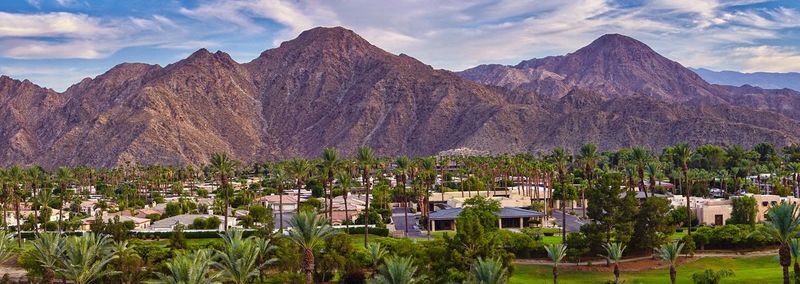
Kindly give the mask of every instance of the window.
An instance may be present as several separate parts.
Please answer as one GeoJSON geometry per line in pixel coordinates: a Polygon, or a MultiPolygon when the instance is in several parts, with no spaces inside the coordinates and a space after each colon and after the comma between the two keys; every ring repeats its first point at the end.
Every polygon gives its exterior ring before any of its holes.
{"type": "Polygon", "coordinates": [[[767,206],[770,204],[766,201],[763,201],[762,204],[762,206],[766,207],[767,206]]]}

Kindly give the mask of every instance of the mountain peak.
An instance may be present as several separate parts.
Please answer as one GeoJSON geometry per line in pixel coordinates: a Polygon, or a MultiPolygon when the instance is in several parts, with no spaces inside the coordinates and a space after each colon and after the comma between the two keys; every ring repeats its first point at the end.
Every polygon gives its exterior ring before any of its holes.
{"type": "Polygon", "coordinates": [[[646,55],[660,56],[646,44],[633,38],[619,34],[606,34],[598,38],[588,45],[576,51],[575,53],[612,54],[617,54],[624,53],[646,55]]]}

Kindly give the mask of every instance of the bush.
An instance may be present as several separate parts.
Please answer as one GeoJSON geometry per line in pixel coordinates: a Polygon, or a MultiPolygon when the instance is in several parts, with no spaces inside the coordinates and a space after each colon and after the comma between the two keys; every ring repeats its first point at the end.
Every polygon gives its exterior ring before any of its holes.
{"type": "MultiPolygon", "coordinates": [[[[389,229],[387,228],[376,228],[370,227],[369,230],[369,234],[380,236],[384,236],[384,237],[389,235],[389,229]]],[[[341,229],[349,234],[353,235],[364,234],[364,227],[352,227],[348,229],[350,230],[345,229],[341,229]]]]}
{"type": "Polygon", "coordinates": [[[523,232],[530,235],[536,235],[553,236],[561,232],[562,231],[556,228],[525,228],[527,229],[523,229],[523,232]]]}
{"type": "Polygon", "coordinates": [[[765,237],[760,234],[752,234],[753,228],[748,225],[741,225],[727,224],[729,225],[710,227],[706,226],[698,228],[692,235],[695,242],[701,249],[749,249],[767,246],[776,244],[773,239],[765,237]]]}

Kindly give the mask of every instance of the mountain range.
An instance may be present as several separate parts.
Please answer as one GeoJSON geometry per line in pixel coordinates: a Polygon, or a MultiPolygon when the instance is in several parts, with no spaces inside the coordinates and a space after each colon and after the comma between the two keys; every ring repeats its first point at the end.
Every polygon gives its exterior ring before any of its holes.
{"type": "Polygon", "coordinates": [[[800,89],[800,73],[794,72],[783,73],[771,72],[761,72],[745,73],[733,71],[715,71],[703,68],[689,68],[699,75],[705,80],[714,84],[741,86],[742,85],[748,85],[770,89],[779,89],[788,88],[796,91],[800,89]]]}
{"type": "Polygon", "coordinates": [[[493,153],[548,151],[555,147],[576,148],[585,143],[597,143],[603,150],[644,144],[655,150],[677,142],[751,145],[765,141],[781,145],[800,142],[800,93],[786,89],[772,90],[749,86],[736,87],[710,84],[689,69],[656,53],[643,43],[622,35],[605,35],[571,54],[523,61],[513,66],[483,65],[457,73],[433,68],[405,54],[395,55],[378,48],[347,28],[317,28],[303,32],[296,38],[264,52],[251,62],[240,64],[223,52],[200,49],[185,59],[166,66],[132,63],[123,63],[94,78],[87,78],[60,93],[2,75],[0,84],[0,164],[38,164],[48,168],[64,165],[112,166],[127,163],[154,164],[203,164],[213,152],[225,151],[237,159],[248,162],[285,158],[319,156],[324,147],[336,147],[348,157],[361,145],[372,146],[379,155],[428,155],[451,149],[466,148],[493,153]]]}

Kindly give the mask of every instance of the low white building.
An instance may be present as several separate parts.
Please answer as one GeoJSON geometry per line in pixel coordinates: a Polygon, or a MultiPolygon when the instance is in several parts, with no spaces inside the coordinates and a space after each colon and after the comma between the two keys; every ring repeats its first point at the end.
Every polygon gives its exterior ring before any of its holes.
{"type": "MultiPolygon", "coordinates": [[[[214,217],[218,218],[221,222],[218,230],[224,230],[226,226],[224,223],[224,216],[208,214],[184,214],[170,217],[153,222],[153,224],[146,230],[157,231],[172,231],[176,225],[181,224],[186,228],[193,223],[195,219],[202,218],[208,219],[209,218],[214,217]]],[[[237,219],[232,216],[228,216],[228,222],[227,227],[230,228],[239,227],[237,223],[237,219]]]]}

